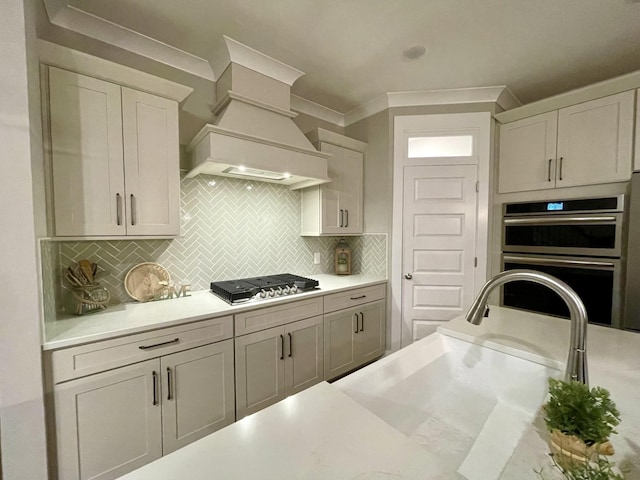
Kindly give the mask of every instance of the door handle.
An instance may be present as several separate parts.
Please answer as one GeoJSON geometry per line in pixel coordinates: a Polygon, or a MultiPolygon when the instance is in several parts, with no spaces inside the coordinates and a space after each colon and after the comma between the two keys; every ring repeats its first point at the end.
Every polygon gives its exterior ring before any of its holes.
{"type": "Polygon", "coordinates": [[[344,225],[344,210],[342,209],[340,209],[340,225],[338,226],[343,227],[344,225]]]}
{"type": "Polygon", "coordinates": [[[349,223],[349,218],[348,209],[345,209],[345,228],[348,227],[349,223]]]}
{"type": "Polygon", "coordinates": [[[288,357],[292,357],[292,335],[289,331],[288,335],[289,339],[289,352],[288,357]]]}
{"type": "Polygon", "coordinates": [[[173,390],[172,372],[170,367],[167,367],[167,389],[168,391],[167,396],[167,400],[172,400],[173,396],[172,390],[173,390]]]}
{"type": "Polygon", "coordinates": [[[352,316],[352,321],[354,315],[356,319],[356,324],[354,333],[357,334],[359,330],[358,318],[358,314],[356,313],[355,312],[352,316]]]}
{"type": "Polygon", "coordinates": [[[280,337],[281,341],[281,354],[280,359],[283,360],[284,360],[284,337],[281,333],[280,337]]]}
{"type": "Polygon", "coordinates": [[[116,193],[116,216],[117,224],[119,227],[122,223],[122,219],[121,221],[122,215],[122,201],[120,193],[116,193]]]}
{"type": "Polygon", "coordinates": [[[551,182],[551,173],[552,159],[549,159],[548,162],[548,182],[551,182]]]}
{"type": "Polygon", "coordinates": [[[153,383],[153,401],[152,405],[156,406],[157,404],[158,406],[158,376],[156,371],[152,371],[153,383]]]}
{"type": "Polygon", "coordinates": [[[131,194],[130,197],[131,217],[131,225],[134,226],[135,224],[136,211],[135,202],[135,198],[133,194],[131,194]]]}
{"type": "Polygon", "coordinates": [[[407,273],[406,275],[405,273],[405,278],[409,280],[412,279],[412,275],[411,273],[407,273]]]}
{"type": "Polygon", "coordinates": [[[563,157],[560,157],[559,172],[559,180],[563,180],[563,157]]]}
{"type": "Polygon", "coordinates": [[[364,316],[362,312],[360,312],[360,317],[361,323],[360,330],[358,331],[363,332],[364,330],[364,316]]]}

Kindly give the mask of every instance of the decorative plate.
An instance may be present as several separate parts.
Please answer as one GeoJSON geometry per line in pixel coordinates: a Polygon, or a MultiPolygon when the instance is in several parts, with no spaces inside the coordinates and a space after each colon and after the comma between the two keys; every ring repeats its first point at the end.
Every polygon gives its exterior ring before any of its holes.
{"type": "Polygon", "coordinates": [[[146,262],[134,266],[127,274],[124,281],[124,286],[127,293],[130,297],[140,302],[148,301],[158,297],[167,286],[170,281],[170,275],[166,268],[159,264],[151,262],[146,262]]]}

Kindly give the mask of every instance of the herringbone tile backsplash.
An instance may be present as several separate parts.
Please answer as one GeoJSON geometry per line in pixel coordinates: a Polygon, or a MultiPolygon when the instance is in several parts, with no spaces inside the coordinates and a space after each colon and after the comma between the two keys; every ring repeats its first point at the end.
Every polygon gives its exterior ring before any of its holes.
{"type": "MultiPolygon", "coordinates": [[[[192,179],[183,179],[181,183],[181,237],[173,240],[137,240],[58,242],[42,241],[43,278],[45,294],[45,320],[55,320],[55,311],[61,311],[61,302],[66,286],[61,280],[61,271],[83,258],[98,263],[103,273],[97,278],[110,291],[113,301],[118,303],[132,301],[124,289],[123,282],[127,272],[134,266],[142,262],[156,262],[165,266],[176,283],[190,283],[193,290],[208,290],[210,282],[222,280],[286,272],[305,275],[333,272],[333,252],[338,237],[300,237],[301,194],[279,185],[202,175],[192,179]],[[317,251],[321,256],[321,265],[313,265],[313,255],[317,251]]],[[[352,273],[386,277],[387,235],[383,234],[368,234],[362,236],[345,238],[353,251],[352,273]]]]}

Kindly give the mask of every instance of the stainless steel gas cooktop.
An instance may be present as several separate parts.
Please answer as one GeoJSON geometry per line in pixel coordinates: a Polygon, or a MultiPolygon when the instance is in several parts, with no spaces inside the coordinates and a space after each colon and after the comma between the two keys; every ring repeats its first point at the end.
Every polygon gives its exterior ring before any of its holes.
{"type": "Polygon", "coordinates": [[[279,274],[266,276],[224,281],[216,282],[211,282],[211,291],[216,295],[228,303],[233,305],[250,301],[290,295],[318,288],[319,284],[317,280],[290,274],[279,274]]]}

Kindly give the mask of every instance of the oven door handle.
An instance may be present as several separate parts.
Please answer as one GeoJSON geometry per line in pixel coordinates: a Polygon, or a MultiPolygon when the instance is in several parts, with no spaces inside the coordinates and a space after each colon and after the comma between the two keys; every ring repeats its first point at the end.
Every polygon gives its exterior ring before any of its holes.
{"type": "Polygon", "coordinates": [[[566,224],[583,224],[606,223],[614,223],[618,219],[614,216],[580,216],[566,217],[545,218],[505,218],[504,221],[505,225],[533,225],[566,224]]]}
{"type": "Polygon", "coordinates": [[[557,259],[555,258],[541,258],[510,255],[503,255],[504,262],[510,262],[527,263],[554,266],[574,266],[597,267],[609,269],[615,269],[615,263],[611,262],[592,260],[557,259]]]}

